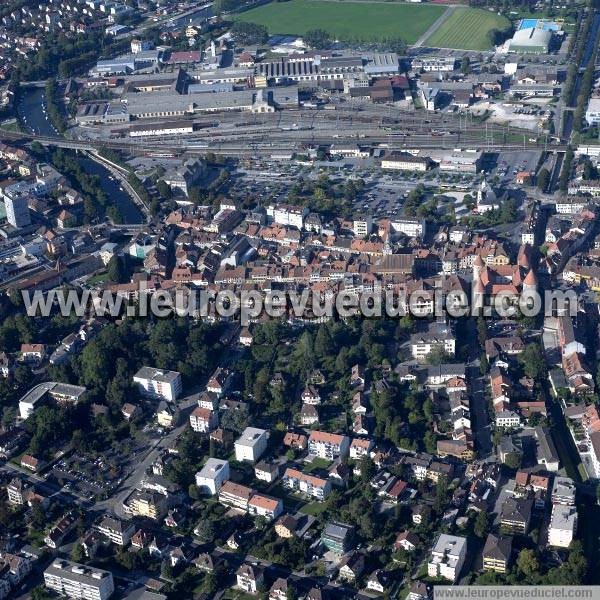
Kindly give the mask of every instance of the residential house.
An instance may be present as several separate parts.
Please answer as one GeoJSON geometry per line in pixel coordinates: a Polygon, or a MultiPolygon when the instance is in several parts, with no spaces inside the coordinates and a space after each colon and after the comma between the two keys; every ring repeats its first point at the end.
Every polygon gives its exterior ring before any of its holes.
{"type": "Polygon", "coordinates": [[[351,443],[349,449],[349,454],[350,458],[355,460],[359,460],[365,456],[369,456],[371,451],[374,447],[374,442],[372,439],[360,438],[354,438],[351,443]]]}
{"type": "Polygon", "coordinates": [[[237,587],[246,592],[252,594],[257,594],[259,587],[264,583],[264,573],[263,568],[255,564],[243,563],[236,572],[237,587]]]}
{"type": "Polygon", "coordinates": [[[502,505],[500,517],[500,523],[503,530],[512,533],[517,533],[526,534],[530,525],[533,500],[529,498],[518,498],[508,497],[502,505]]]}
{"type": "Polygon", "coordinates": [[[380,593],[381,594],[388,592],[390,589],[392,580],[389,572],[387,572],[382,569],[376,569],[369,577],[367,581],[366,588],[368,590],[380,593]]]}
{"type": "Polygon", "coordinates": [[[394,544],[394,551],[403,550],[410,552],[413,552],[417,547],[419,545],[420,541],[417,535],[407,530],[399,533],[394,544]]]}
{"type": "Polygon", "coordinates": [[[190,415],[190,425],[193,430],[200,433],[208,433],[218,427],[218,412],[198,406],[190,415]]]}
{"type": "Polygon", "coordinates": [[[317,407],[314,405],[306,403],[302,405],[299,418],[300,424],[304,426],[310,426],[319,423],[319,413],[317,407]]]}
{"type": "Polygon", "coordinates": [[[484,570],[489,571],[493,571],[501,573],[506,573],[510,564],[512,549],[512,537],[508,536],[500,536],[490,533],[487,537],[482,553],[484,570]]]}
{"type": "Polygon", "coordinates": [[[354,551],[344,557],[340,564],[338,579],[342,581],[351,583],[355,582],[365,569],[365,559],[363,554],[358,552],[354,551]]]}
{"type": "Polygon", "coordinates": [[[297,518],[293,516],[288,514],[283,514],[277,521],[275,525],[275,530],[278,536],[282,538],[289,539],[294,538],[299,523],[297,518]]]}

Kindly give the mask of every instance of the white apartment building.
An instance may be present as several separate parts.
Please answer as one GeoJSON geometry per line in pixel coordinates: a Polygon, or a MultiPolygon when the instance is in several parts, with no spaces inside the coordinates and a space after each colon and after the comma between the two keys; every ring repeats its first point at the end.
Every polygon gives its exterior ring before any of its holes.
{"type": "Polygon", "coordinates": [[[440,348],[449,355],[455,356],[455,337],[449,333],[438,332],[440,333],[432,333],[416,334],[411,337],[411,352],[414,359],[419,360],[423,360],[435,349],[440,348]]]}
{"type": "Polygon", "coordinates": [[[222,486],[230,478],[230,470],[228,461],[214,458],[209,458],[203,467],[195,476],[196,484],[200,492],[214,495],[218,494],[222,486]]]}
{"type": "Polygon", "coordinates": [[[17,228],[25,227],[31,224],[31,220],[28,205],[28,198],[25,196],[16,196],[14,197],[6,197],[4,201],[8,223],[17,228]]]}
{"type": "Polygon", "coordinates": [[[271,217],[276,224],[295,227],[298,229],[302,229],[305,218],[309,212],[307,208],[299,207],[285,204],[276,205],[278,206],[270,205],[267,209],[267,216],[271,217]]]}
{"type": "Polygon", "coordinates": [[[312,431],[309,437],[308,446],[309,454],[332,461],[339,457],[344,457],[349,453],[350,440],[347,436],[320,431],[312,431]]]}
{"type": "Polygon", "coordinates": [[[576,531],[578,518],[576,506],[567,506],[560,504],[553,504],[548,535],[548,545],[558,547],[568,548],[573,539],[576,531]]]}
{"type": "Polygon", "coordinates": [[[526,231],[522,232],[521,237],[521,242],[524,246],[526,244],[533,245],[534,245],[535,241],[535,230],[533,229],[527,229],[526,231]]]}
{"type": "Polygon", "coordinates": [[[268,434],[266,430],[251,427],[247,427],[235,443],[235,452],[236,460],[240,461],[249,461],[253,462],[257,461],[267,448],[268,434]]]}
{"type": "Polygon", "coordinates": [[[555,476],[552,491],[551,499],[553,504],[560,504],[568,506],[575,506],[575,496],[576,490],[575,485],[572,479],[568,477],[555,476]]]}
{"type": "Polygon", "coordinates": [[[114,584],[113,577],[111,572],[95,568],[90,568],[84,565],[65,560],[57,559],[44,571],[44,583],[47,588],[69,598],[75,598],[85,600],[106,600],[114,593],[114,584]]]}
{"type": "Polygon", "coordinates": [[[585,197],[577,196],[568,196],[562,200],[557,200],[555,207],[557,213],[562,214],[578,214],[586,207],[588,198],[587,200],[585,197]]]}
{"type": "Polygon", "coordinates": [[[182,382],[180,373],[173,371],[162,370],[149,367],[142,367],[134,376],[133,380],[138,386],[142,394],[147,397],[167,400],[173,402],[178,398],[182,391],[182,382]]]}
{"type": "Polygon", "coordinates": [[[401,233],[409,237],[417,238],[423,238],[425,231],[425,221],[411,218],[400,218],[396,219],[393,219],[390,223],[391,228],[394,233],[401,233]]]}
{"type": "Polygon", "coordinates": [[[519,427],[521,424],[521,420],[519,414],[513,411],[506,410],[504,411],[500,411],[496,413],[495,420],[495,425],[498,427],[519,427]]]}
{"type": "Polygon", "coordinates": [[[353,231],[355,236],[363,238],[368,236],[371,233],[373,225],[372,217],[370,215],[364,216],[366,217],[355,219],[353,222],[353,231]]]}
{"type": "Polygon", "coordinates": [[[284,487],[300,492],[321,501],[326,499],[331,490],[331,483],[329,479],[324,479],[303,473],[295,469],[287,468],[282,479],[284,487]]]}
{"type": "Polygon", "coordinates": [[[455,66],[456,60],[453,56],[426,56],[422,57],[417,57],[412,60],[411,64],[411,68],[413,71],[417,71],[421,70],[427,72],[435,71],[438,72],[446,72],[453,71],[455,66]]]}
{"type": "Polygon", "coordinates": [[[442,577],[450,581],[455,582],[458,578],[466,557],[466,538],[462,537],[445,534],[440,533],[432,549],[431,556],[428,562],[428,575],[431,577],[442,577]]]}
{"type": "Polygon", "coordinates": [[[415,171],[422,172],[428,171],[429,161],[426,157],[419,157],[409,153],[396,152],[385,156],[381,162],[381,168],[385,170],[415,171]]]}
{"type": "Polygon", "coordinates": [[[16,478],[11,480],[6,489],[8,496],[8,502],[13,505],[23,505],[25,502],[24,497],[24,493],[27,488],[20,479],[16,478]]]}
{"type": "Polygon", "coordinates": [[[368,455],[374,446],[374,441],[370,439],[360,438],[356,438],[352,440],[349,449],[349,453],[351,459],[358,460],[368,455]]]}

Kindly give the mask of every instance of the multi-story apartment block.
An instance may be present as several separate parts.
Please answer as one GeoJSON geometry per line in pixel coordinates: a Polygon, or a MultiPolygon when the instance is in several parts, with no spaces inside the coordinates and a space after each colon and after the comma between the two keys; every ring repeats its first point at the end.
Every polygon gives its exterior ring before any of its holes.
{"type": "Polygon", "coordinates": [[[253,489],[243,485],[235,483],[231,481],[224,482],[219,491],[219,500],[221,503],[248,511],[248,504],[251,498],[254,493],[253,489]]]}
{"type": "Polygon", "coordinates": [[[125,522],[117,518],[107,516],[97,525],[96,529],[108,538],[113,543],[120,546],[125,546],[132,538],[135,532],[135,526],[130,522],[125,522]]]}
{"type": "Polygon", "coordinates": [[[533,501],[528,498],[518,498],[508,497],[502,505],[500,517],[500,523],[503,530],[515,533],[526,534],[530,525],[533,501]]]}
{"type": "Polygon", "coordinates": [[[486,540],[482,554],[483,560],[483,568],[487,571],[493,571],[502,573],[506,573],[510,562],[512,547],[512,538],[509,536],[498,536],[493,534],[489,534],[486,540]]]}
{"type": "Polygon", "coordinates": [[[253,462],[257,461],[267,448],[268,438],[268,432],[265,430],[251,427],[247,427],[235,443],[235,450],[236,460],[240,461],[249,461],[253,462]]]}
{"type": "Polygon", "coordinates": [[[576,532],[578,519],[577,510],[575,506],[567,506],[560,504],[553,504],[550,523],[548,531],[548,545],[559,547],[568,548],[572,541],[576,532]]]}
{"type": "Polygon", "coordinates": [[[301,492],[318,500],[325,500],[331,491],[331,483],[328,479],[324,479],[311,475],[305,474],[295,469],[289,468],[285,471],[283,478],[283,485],[290,489],[301,492]]]}
{"type": "Polygon", "coordinates": [[[350,440],[347,436],[320,431],[312,431],[309,437],[308,449],[310,454],[322,458],[329,460],[333,460],[339,457],[344,457],[348,454],[350,445],[350,440]]]}
{"type": "Polygon", "coordinates": [[[153,492],[148,492],[136,490],[129,499],[126,509],[134,516],[146,517],[155,520],[161,519],[167,512],[167,502],[165,496],[159,493],[153,492]]]}
{"type": "Polygon", "coordinates": [[[65,560],[57,559],[44,571],[44,583],[46,587],[63,596],[85,600],[106,600],[114,593],[114,583],[112,573],[65,560]]]}
{"type": "Polygon", "coordinates": [[[431,577],[442,577],[455,583],[458,578],[466,557],[466,538],[444,534],[439,535],[432,549],[431,556],[428,563],[428,575],[431,577]]]}
{"type": "Polygon", "coordinates": [[[173,402],[178,398],[182,390],[182,382],[180,372],[162,370],[149,367],[142,367],[134,376],[133,381],[139,386],[141,393],[145,396],[153,398],[158,398],[173,402]]]}
{"type": "Polygon", "coordinates": [[[245,563],[240,566],[236,572],[237,587],[250,594],[257,594],[259,586],[261,586],[264,581],[264,574],[263,570],[259,565],[245,563]]]}
{"type": "Polygon", "coordinates": [[[280,499],[257,493],[252,496],[248,503],[248,511],[250,515],[257,516],[262,516],[269,520],[272,520],[278,517],[283,511],[283,504],[280,499]]]}
{"type": "Polygon", "coordinates": [[[302,229],[305,217],[308,215],[308,209],[284,204],[279,204],[275,206],[272,205],[267,208],[267,215],[272,218],[276,224],[294,227],[298,229],[302,229]]]}
{"type": "Polygon", "coordinates": [[[568,506],[575,506],[575,496],[576,490],[575,485],[572,479],[568,477],[555,476],[551,494],[551,499],[553,504],[560,504],[568,506]]]}
{"type": "Polygon", "coordinates": [[[195,476],[197,486],[202,493],[208,493],[212,495],[218,494],[224,483],[229,480],[230,472],[228,461],[214,458],[209,458],[201,470],[195,476]]]}

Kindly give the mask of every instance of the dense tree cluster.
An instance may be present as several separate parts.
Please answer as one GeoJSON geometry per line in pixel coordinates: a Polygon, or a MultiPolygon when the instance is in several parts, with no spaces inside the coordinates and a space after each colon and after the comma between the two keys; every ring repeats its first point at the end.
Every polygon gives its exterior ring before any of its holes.
{"type": "Polygon", "coordinates": [[[230,31],[236,42],[241,45],[246,45],[261,44],[266,42],[268,38],[268,32],[265,26],[259,24],[241,21],[238,21],[233,24],[230,31]]]}

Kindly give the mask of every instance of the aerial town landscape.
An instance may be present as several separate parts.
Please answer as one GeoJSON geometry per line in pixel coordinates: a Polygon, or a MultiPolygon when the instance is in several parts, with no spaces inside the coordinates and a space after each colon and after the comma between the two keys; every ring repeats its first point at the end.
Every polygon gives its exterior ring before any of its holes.
{"type": "Polygon", "coordinates": [[[119,0],[1,0],[0,5],[0,598],[119,600],[314,600],[369,599],[436,600],[436,589],[489,586],[600,586],[600,266],[600,2],[596,0],[119,0]]]}

